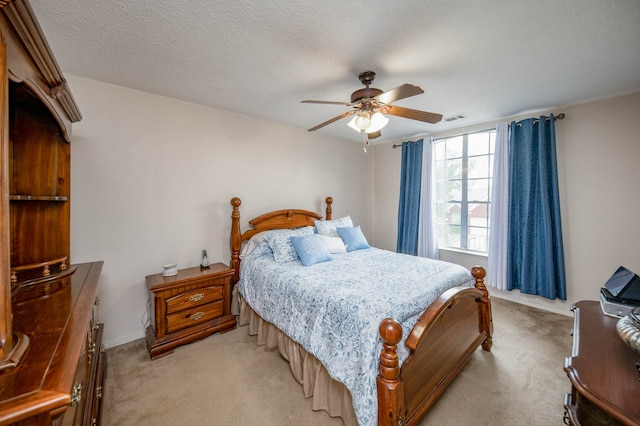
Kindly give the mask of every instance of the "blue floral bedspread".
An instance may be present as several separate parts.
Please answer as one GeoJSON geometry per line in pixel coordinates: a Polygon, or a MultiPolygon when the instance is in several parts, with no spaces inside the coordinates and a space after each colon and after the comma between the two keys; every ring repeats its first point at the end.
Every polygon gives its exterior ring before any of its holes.
{"type": "MultiPolygon", "coordinates": [[[[331,376],[345,385],[350,391],[356,416],[360,425],[375,425],[377,421],[377,401],[376,384],[379,356],[382,345],[378,332],[380,322],[388,316],[402,323],[404,340],[422,313],[441,293],[454,286],[473,286],[474,280],[469,271],[462,266],[373,248],[332,255],[333,260],[305,267],[298,260],[282,263],[275,262],[269,245],[263,240],[242,262],[239,291],[250,306],[264,319],[273,324],[321,361],[331,376]]],[[[403,343],[398,348],[401,362],[409,355],[403,343]]]]}

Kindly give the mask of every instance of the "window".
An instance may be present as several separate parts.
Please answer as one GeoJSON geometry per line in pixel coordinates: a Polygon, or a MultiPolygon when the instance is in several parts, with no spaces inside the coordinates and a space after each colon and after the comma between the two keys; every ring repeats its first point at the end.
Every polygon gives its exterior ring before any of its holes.
{"type": "Polygon", "coordinates": [[[490,200],[496,130],[489,130],[437,140],[435,145],[436,207],[438,234],[438,246],[444,248],[453,248],[487,253],[490,224],[489,220],[490,200]]]}

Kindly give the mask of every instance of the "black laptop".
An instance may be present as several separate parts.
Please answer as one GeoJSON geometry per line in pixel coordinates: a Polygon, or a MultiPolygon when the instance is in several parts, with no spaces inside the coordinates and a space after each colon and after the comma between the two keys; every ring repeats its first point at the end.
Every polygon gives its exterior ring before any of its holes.
{"type": "Polygon", "coordinates": [[[640,303],[640,278],[637,274],[622,266],[620,266],[616,272],[609,278],[601,292],[609,302],[625,303],[624,302],[635,304],[640,303]]]}

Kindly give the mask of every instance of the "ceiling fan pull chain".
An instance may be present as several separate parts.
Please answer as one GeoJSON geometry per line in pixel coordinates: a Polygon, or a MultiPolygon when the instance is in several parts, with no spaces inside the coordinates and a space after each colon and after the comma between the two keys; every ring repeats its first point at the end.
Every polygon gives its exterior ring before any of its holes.
{"type": "Polygon", "coordinates": [[[368,134],[365,130],[363,130],[360,132],[364,135],[363,142],[363,146],[362,150],[363,154],[366,154],[367,152],[367,146],[369,145],[369,141],[368,134]]]}

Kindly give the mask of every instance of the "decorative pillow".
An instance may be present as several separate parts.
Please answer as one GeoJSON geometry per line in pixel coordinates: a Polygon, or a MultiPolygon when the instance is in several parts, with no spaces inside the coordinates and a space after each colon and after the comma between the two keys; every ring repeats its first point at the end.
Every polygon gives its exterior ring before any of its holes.
{"type": "Polygon", "coordinates": [[[299,236],[291,236],[290,239],[294,247],[301,262],[305,266],[309,266],[314,264],[332,260],[332,258],[319,237],[320,236],[313,234],[315,235],[299,236]]]}
{"type": "Polygon", "coordinates": [[[353,227],[352,221],[349,215],[338,219],[325,221],[321,220],[316,220],[314,221],[317,233],[323,235],[334,237],[340,237],[337,231],[337,227],[353,227]]]}
{"type": "Polygon", "coordinates": [[[324,235],[319,234],[315,234],[321,242],[322,242],[329,253],[347,253],[346,248],[344,243],[341,237],[331,237],[324,235]]]}
{"type": "Polygon", "coordinates": [[[250,254],[261,241],[264,240],[265,236],[269,231],[263,231],[254,235],[247,241],[243,245],[239,254],[239,259],[243,259],[250,254]]]}
{"type": "Polygon", "coordinates": [[[345,243],[347,252],[349,252],[361,249],[366,249],[370,247],[364,235],[361,230],[360,225],[355,227],[338,227],[337,231],[345,243]]]}
{"type": "Polygon", "coordinates": [[[265,235],[264,239],[268,244],[273,252],[275,262],[282,263],[297,260],[298,256],[290,239],[291,236],[295,236],[314,235],[314,227],[308,226],[303,228],[293,229],[287,229],[270,231],[265,235]]]}

